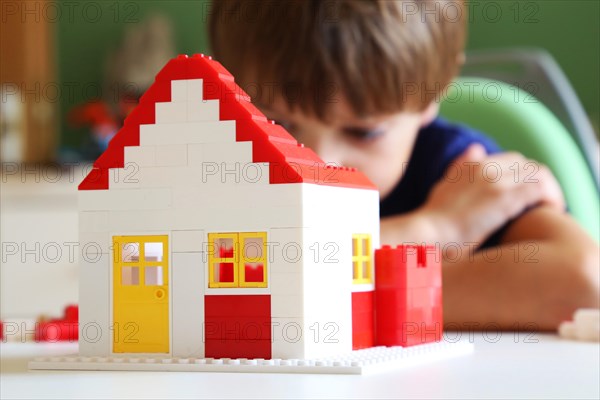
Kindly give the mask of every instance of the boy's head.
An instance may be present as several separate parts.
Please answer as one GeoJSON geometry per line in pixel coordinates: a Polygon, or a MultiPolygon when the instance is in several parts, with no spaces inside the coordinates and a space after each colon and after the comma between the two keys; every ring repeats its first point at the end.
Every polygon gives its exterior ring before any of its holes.
{"type": "Polygon", "coordinates": [[[209,24],[210,41],[214,57],[228,68],[265,114],[283,125],[302,142],[311,147],[326,161],[359,168],[378,186],[383,198],[390,192],[402,176],[403,164],[407,162],[419,128],[430,121],[437,113],[436,100],[457,73],[462,61],[465,36],[465,12],[462,1],[437,0],[427,1],[354,0],[322,1],[221,0],[213,2],[209,24]]]}

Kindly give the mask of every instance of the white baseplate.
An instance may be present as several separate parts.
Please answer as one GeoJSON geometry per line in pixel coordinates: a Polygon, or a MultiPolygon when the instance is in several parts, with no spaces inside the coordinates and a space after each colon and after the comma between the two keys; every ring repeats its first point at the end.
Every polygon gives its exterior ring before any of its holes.
{"type": "Polygon", "coordinates": [[[405,348],[399,347],[377,347],[354,351],[345,355],[323,359],[306,360],[294,359],[222,359],[200,358],[175,358],[109,357],[84,357],[74,356],[37,358],[29,363],[29,370],[95,370],[118,371],[165,371],[276,373],[327,374],[370,374],[442,360],[447,358],[469,354],[473,351],[473,344],[466,338],[454,343],[444,341],[405,348]]]}

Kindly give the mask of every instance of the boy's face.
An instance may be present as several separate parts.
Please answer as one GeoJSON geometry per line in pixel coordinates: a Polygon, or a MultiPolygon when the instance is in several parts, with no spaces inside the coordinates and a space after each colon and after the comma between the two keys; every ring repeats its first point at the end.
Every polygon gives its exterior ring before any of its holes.
{"type": "Polygon", "coordinates": [[[276,100],[268,106],[256,104],[267,116],[283,126],[301,143],[315,151],[325,162],[359,169],[378,187],[381,199],[385,198],[392,191],[399,181],[409,160],[414,142],[420,127],[431,120],[437,109],[419,113],[402,112],[397,114],[362,118],[355,116],[345,102],[331,104],[329,110],[331,122],[325,123],[312,116],[307,115],[298,110],[290,111],[284,102],[276,100]]]}

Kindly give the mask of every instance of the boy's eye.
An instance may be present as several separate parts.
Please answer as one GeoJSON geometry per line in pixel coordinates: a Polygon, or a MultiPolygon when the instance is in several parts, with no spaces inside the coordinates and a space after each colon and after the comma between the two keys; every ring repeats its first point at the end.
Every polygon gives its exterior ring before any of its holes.
{"type": "Polygon", "coordinates": [[[348,127],[343,129],[344,134],[354,139],[362,141],[371,141],[376,139],[382,136],[385,132],[385,130],[381,128],[368,129],[348,127]]]}

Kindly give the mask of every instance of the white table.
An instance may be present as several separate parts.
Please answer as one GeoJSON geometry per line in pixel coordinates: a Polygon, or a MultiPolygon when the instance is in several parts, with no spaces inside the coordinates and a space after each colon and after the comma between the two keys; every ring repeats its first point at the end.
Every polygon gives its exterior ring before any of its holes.
{"type": "Polygon", "coordinates": [[[421,366],[397,370],[382,374],[365,376],[265,374],[149,372],[83,372],[43,371],[27,372],[27,361],[36,356],[74,354],[77,350],[76,344],[5,343],[0,346],[1,358],[0,399],[25,398],[293,398],[549,398],[600,398],[600,347],[598,343],[585,343],[562,340],[553,335],[534,334],[530,336],[509,332],[484,334],[463,332],[456,335],[472,335],[476,351],[470,355],[421,366]]]}

